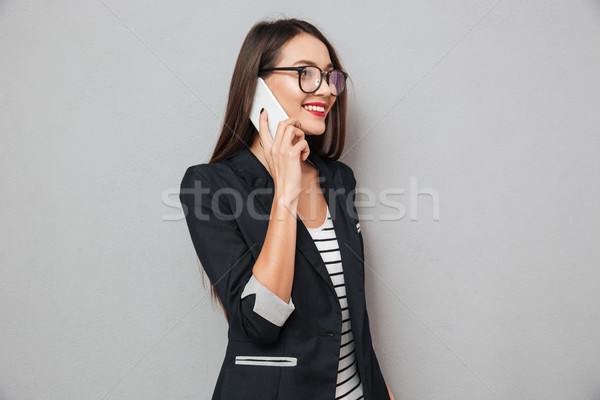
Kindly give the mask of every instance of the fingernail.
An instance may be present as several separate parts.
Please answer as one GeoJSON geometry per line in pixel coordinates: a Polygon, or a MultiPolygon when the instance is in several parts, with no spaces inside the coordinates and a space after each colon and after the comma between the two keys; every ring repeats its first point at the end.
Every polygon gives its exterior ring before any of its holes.
{"type": "Polygon", "coordinates": [[[262,113],[264,110],[264,108],[261,108],[261,110],[259,114],[263,114],[262,113]]]}

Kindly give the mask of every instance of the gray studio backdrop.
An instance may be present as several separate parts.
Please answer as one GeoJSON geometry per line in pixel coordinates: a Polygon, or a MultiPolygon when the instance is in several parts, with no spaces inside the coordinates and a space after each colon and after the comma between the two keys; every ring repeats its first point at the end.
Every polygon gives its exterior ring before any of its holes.
{"type": "Polygon", "coordinates": [[[398,400],[600,400],[600,256],[599,252],[600,182],[600,6],[598,1],[498,0],[468,1],[304,2],[87,1],[4,1],[0,1],[0,175],[2,184],[0,276],[0,399],[209,399],[226,346],[226,323],[217,303],[213,307],[176,197],[181,177],[188,166],[209,161],[221,125],[231,75],[240,45],[252,24],[264,17],[301,17],[319,25],[336,46],[352,78],[346,150],[341,160],[353,167],[361,194],[357,197],[366,249],[366,293],[374,344],[385,377],[398,400]]]}

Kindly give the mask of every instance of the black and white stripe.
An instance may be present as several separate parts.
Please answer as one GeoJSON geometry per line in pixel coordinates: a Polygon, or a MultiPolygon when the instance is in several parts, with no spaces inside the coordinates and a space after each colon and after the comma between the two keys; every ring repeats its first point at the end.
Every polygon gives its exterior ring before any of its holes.
{"type": "Polygon", "coordinates": [[[316,228],[307,228],[316,245],[326,266],[339,299],[342,312],[342,333],[335,398],[337,400],[358,400],[364,398],[362,383],[358,371],[351,325],[349,314],[341,257],[339,247],[334,228],[328,207],[326,219],[322,225],[316,228]]]}

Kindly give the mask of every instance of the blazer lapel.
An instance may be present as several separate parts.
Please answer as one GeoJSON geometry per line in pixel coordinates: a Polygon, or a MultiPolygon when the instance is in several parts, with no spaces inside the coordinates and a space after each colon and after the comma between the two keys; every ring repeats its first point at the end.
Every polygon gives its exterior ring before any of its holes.
{"type": "MultiPolygon", "coordinates": [[[[354,223],[349,218],[345,199],[348,194],[343,191],[344,187],[339,168],[334,168],[332,163],[326,161],[311,149],[308,159],[317,167],[319,174],[319,182],[325,199],[329,208],[339,246],[344,270],[345,279],[347,286],[349,280],[356,279],[355,273],[357,265],[351,264],[357,260],[350,252],[348,245],[351,236],[350,229],[354,223]]],[[[257,201],[253,206],[261,208],[266,215],[270,215],[274,194],[274,182],[271,176],[264,166],[256,157],[248,147],[243,147],[231,160],[239,172],[245,179],[257,201]]],[[[302,220],[297,215],[297,234],[296,247],[303,255],[322,278],[337,300],[337,293],[321,256],[302,220]]],[[[269,221],[268,219],[258,219],[256,224],[264,224],[263,230],[266,234],[269,221]]]]}

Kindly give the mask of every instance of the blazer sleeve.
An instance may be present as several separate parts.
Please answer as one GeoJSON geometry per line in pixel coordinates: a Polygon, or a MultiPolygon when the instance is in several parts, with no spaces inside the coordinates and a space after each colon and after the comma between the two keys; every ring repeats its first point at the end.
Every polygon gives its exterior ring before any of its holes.
{"type": "Polygon", "coordinates": [[[283,325],[295,308],[291,298],[287,303],[257,280],[251,270],[255,261],[250,250],[259,243],[255,243],[249,246],[240,231],[233,212],[225,193],[215,193],[224,186],[216,171],[210,171],[210,164],[201,164],[188,168],[181,181],[179,198],[182,205],[192,242],[201,264],[226,310],[228,324],[236,323],[251,341],[263,344],[272,343],[278,340],[283,325]]]}

